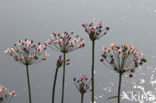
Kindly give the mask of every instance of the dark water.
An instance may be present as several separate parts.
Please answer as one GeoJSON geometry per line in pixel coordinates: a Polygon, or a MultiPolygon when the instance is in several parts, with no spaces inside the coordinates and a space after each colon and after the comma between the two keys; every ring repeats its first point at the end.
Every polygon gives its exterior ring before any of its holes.
{"type": "MultiPolygon", "coordinates": [[[[73,31],[81,36],[85,38],[86,47],[83,49],[75,51],[66,56],[71,59],[71,65],[67,67],[66,74],[65,101],[65,103],[80,103],[80,97],[78,92],[74,86],[72,81],[74,76],[78,77],[82,72],[90,77],[91,61],[91,43],[89,40],[88,36],[84,31],[80,24],[90,22],[96,22],[101,19],[105,24],[111,28],[107,35],[96,42],[96,61],[95,65],[96,87],[95,97],[96,103],[103,103],[108,97],[117,95],[118,76],[115,72],[110,70],[101,63],[99,62],[100,56],[102,52],[102,47],[114,42],[123,43],[129,43],[134,45],[138,50],[142,51],[147,58],[148,58],[148,62],[140,68],[139,67],[133,78],[123,78],[122,91],[139,91],[141,94],[148,91],[153,92],[150,94],[156,95],[156,81],[155,76],[156,64],[156,59],[155,55],[156,51],[155,41],[156,37],[156,0],[43,0],[0,0],[0,33],[1,37],[0,44],[0,83],[13,90],[17,91],[17,96],[13,99],[12,103],[28,103],[26,74],[24,66],[13,61],[11,57],[10,57],[2,52],[8,47],[12,46],[15,41],[27,38],[42,42],[50,38],[49,34],[53,32],[57,32],[61,33],[65,31],[73,31]]],[[[31,80],[32,92],[33,103],[50,103],[51,99],[51,91],[55,68],[56,60],[59,55],[57,51],[47,50],[51,55],[47,61],[39,64],[34,65],[30,67],[30,76],[31,80]]],[[[57,86],[56,103],[60,103],[61,84],[62,70],[60,70],[59,75],[57,86]]],[[[90,103],[90,93],[85,95],[85,103],[90,103]]],[[[133,103],[155,103],[156,99],[151,101],[144,102],[138,101],[133,103]]],[[[122,103],[132,103],[126,100],[123,100],[122,103]]],[[[111,100],[111,102],[116,102],[116,100],[111,100]]]]}

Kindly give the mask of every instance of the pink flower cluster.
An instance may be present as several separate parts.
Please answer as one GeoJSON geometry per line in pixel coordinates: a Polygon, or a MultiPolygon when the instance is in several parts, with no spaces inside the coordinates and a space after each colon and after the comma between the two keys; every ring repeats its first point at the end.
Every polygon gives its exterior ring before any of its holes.
{"type": "Polygon", "coordinates": [[[33,40],[24,39],[26,40],[22,41],[20,40],[15,43],[14,42],[14,46],[4,51],[5,53],[10,55],[11,56],[16,60],[14,61],[17,61],[25,65],[29,65],[37,63],[43,60],[46,60],[49,55],[46,51],[45,53],[46,47],[47,46],[40,44],[42,43],[34,44],[33,40]]]}
{"type": "Polygon", "coordinates": [[[117,43],[114,43],[110,45],[110,49],[109,47],[105,47],[103,48],[103,52],[101,62],[102,62],[108,67],[115,70],[116,72],[121,73],[130,72],[130,75],[128,76],[132,77],[133,76],[132,73],[134,73],[136,68],[141,65],[147,61],[145,57],[143,57],[143,53],[142,53],[137,50],[136,49],[133,45],[124,44],[120,46],[119,47],[117,43]]]}
{"type": "Polygon", "coordinates": [[[98,21],[97,24],[97,26],[93,26],[93,22],[92,22],[89,24],[82,24],[82,25],[85,30],[89,35],[90,39],[93,41],[100,38],[105,35],[106,35],[108,30],[109,30],[109,27],[107,27],[103,28],[103,24],[105,24],[101,21],[98,21]]]}
{"type": "Polygon", "coordinates": [[[14,91],[10,91],[5,87],[1,85],[0,86],[0,103],[10,103],[8,102],[12,100],[11,99],[15,96],[16,96],[16,92],[14,91]]]}
{"type": "Polygon", "coordinates": [[[75,80],[73,80],[76,87],[81,94],[83,94],[87,92],[92,91],[91,87],[90,87],[92,83],[92,79],[90,80],[88,80],[88,79],[85,75],[81,74],[79,79],[78,80],[75,78],[73,79],[75,80]]]}
{"type": "Polygon", "coordinates": [[[45,45],[51,48],[52,49],[53,49],[57,51],[61,51],[59,52],[65,53],[72,52],[72,51],[77,49],[79,48],[83,48],[84,46],[84,39],[79,37],[78,34],[74,39],[72,36],[74,33],[73,32],[69,34],[70,33],[64,32],[63,34],[59,34],[58,32],[58,34],[54,33],[51,34],[51,39],[48,39],[48,41],[45,41],[45,45]]]}

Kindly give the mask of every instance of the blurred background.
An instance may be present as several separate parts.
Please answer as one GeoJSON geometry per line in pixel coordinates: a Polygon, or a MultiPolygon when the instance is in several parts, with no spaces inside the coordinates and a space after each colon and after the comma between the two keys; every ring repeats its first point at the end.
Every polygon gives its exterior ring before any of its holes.
{"type": "MultiPolygon", "coordinates": [[[[118,78],[118,74],[106,67],[99,61],[101,57],[102,51],[102,46],[108,46],[110,43],[117,42],[120,44],[124,43],[128,43],[132,44],[139,50],[144,53],[148,60],[142,67],[138,68],[133,78],[128,78],[124,77],[122,85],[122,91],[139,91],[140,93],[149,92],[156,96],[156,78],[155,74],[156,66],[156,45],[155,47],[156,41],[156,0],[0,0],[0,83],[6,87],[17,92],[17,96],[12,100],[12,103],[28,103],[27,85],[26,76],[26,71],[24,66],[14,61],[13,58],[5,54],[4,55],[4,50],[11,46],[18,40],[24,40],[25,38],[34,40],[36,42],[38,41],[43,42],[50,38],[50,33],[55,32],[61,33],[65,31],[71,32],[73,31],[78,34],[85,39],[85,48],[77,50],[73,52],[68,54],[67,57],[71,59],[71,64],[66,67],[65,101],[65,103],[80,103],[80,97],[79,93],[76,89],[72,80],[75,77],[79,77],[80,74],[85,74],[90,78],[91,70],[91,42],[88,37],[84,30],[81,26],[82,23],[96,22],[100,20],[103,21],[105,26],[109,26],[110,30],[107,35],[102,38],[96,42],[96,49],[95,72],[95,97],[96,103],[115,103],[116,99],[105,101],[108,97],[117,95],[118,78]]],[[[34,65],[30,66],[30,74],[32,93],[32,103],[51,103],[51,94],[55,68],[57,59],[60,54],[61,53],[48,49],[48,53],[50,53],[50,57],[46,61],[39,64],[34,65]]],[[[61,87],[62,69],[59,70],[56,94],[56,103],[60,103],[61,99],[61,87]]],[[[86,93],[84,103],[90,103],[90,99],[91,93],[86,93]]],[[[132,103],[155,103],[156,99],[149,102],[137,101],[132,103]]],[[[123,100],[122,103],[131,103],[131,101],[123,100]]]]}

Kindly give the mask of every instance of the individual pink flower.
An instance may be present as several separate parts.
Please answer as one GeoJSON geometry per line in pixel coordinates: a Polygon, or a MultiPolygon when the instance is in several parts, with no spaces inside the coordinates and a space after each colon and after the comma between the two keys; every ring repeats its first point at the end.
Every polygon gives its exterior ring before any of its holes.
{"type": "Polygon", "coordinates": [[[98,21],[97,24],[97,26],[93,26],[93,22],[91,22],[88,26],[87,22],[86,24],[82,24],[82,26],[88,34],[91,40],[93,41],[97,39],[99,39],[103,36],[107,34],[107,32],[109,29],[109,27],[107,27],[103,28],[103,24],[105,24],[101,21],[98,21]]]}
{"type": "Polygon", "coordinates": [[[85,77],[85,75],[81,74],[80,77],[82,79],[86,78],[85,77]]]}
{"type": "Polygon", "coordinates": [[[16,96],[16,92],[14,91],[12,91],[7,93],[9,94],[7,95],[12,96],[16,96]]]}
{"type": "Polygon", "coordinates": [[[104,23],[102,21],[98,21],[97,23],[99,26],[103,26],[104,23]]]}
{"type": "Polygon", "coordinates": [[[11,91],[9,90],[5,87],[1,85],[0,86],[0,103],[9,103],[14,96],[16,96],[16,92],[15,91],[11,91]]]}
{"type": "Polygon", "coordinates": [[[83,27],[86,28],[88,27],[88,24],[82,24],[83,27]]]}
{"type": "Polygon", "coordinates": [[[46,40],[44,44],[52,49],[57,50],[55,51],[59,51],[63,53],[68,53],[80,48],[83,48],[84,46],[84,39],[79,37],[78,35],[75,37],[71,36],[74,34],[73,32],[69,34],[70,33],[65,32],[61,34],[57,33],[59,34],[53,33],[52,32],[51,37],[47,42],[46,40]]]}

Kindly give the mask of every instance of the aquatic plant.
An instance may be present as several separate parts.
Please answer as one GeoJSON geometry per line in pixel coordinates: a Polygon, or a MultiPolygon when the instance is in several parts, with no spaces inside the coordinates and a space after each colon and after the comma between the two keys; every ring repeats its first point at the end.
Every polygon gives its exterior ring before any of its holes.
{"type": "Polygon", "coordinates": [[[38,63],[42,61],[46,60],[49,55],[46,51],[45,53],[46,47],[39,42],[38,44],[34,44],[33,40],[31,40],[25,39],[24,41],[20,40],[15,43],[14,42],[14,46],[4,51],[7,55],[8,54],[13,57],[15,61],[19,62],[19,63],[24,65],[26,66],[27,82],[28,86],[29,102],[30,103],[32,102],[31,95],[30,79],[29,76],[29,68],[28,68],[30,65],[38,63]]]}
{"type": "Polygon", "coordinates": [[[92,89],[91,87],[90,87],[93,82],[92,83],[92,79],[89,80],[85,75],[81,74],[79,78],[80,79],[73,78],[75,79],[73,79],[75,86],[80,93],[81,97],[81,103],[83,103],[84,95],[86,93],[93,90],[92,89]]]}
{"type": "Polygon", "coordinates": [[[102,37],[107,34],[107,32],[109,29],[109,27],[105,27],[104,29],[103,25],[104,23],[102,21],[98,21],[97,26],[94,26],[92,21],[90,24],[82,24],[83,28],[84,28],[86,33],[88,34],[90,39],[92,42],[92,66],[91,73],[93,81],[92,90],[93,88],[92,95],[92,103],[94,103],[94,62],[95,52],[94,54],[95,50],[95,42],[96,40],[101,38],[102,37]]]}
{"type": "Polygon", "coordinates": [[[9,90],[5,87],[1,85],[0,86],[0,103],[10,103],[13,97],[16,96],[16,92],[15,91],[11,91],[9,90]]]}
{"type": "MultiPolygon", "coordinates": [[[[68,33],[69,32],[65,32],[61,34],[57,33],[59,34],[53,33],[51,34],[51,38],[49,39],[47,40],[49,41],[45,41],[45,45],[54,50],[61,52],[63,55],[63,61],[67,60],[66,59],[66,54],[73,51],[84,47],[84,42],[83,44],[84,39],[79,37],[78,35],[75,37],[73,37],[74,32],[68,33]]],[[[63,64],[63,71],[62,86],[62,96],[61,103],[64,103],[64,92],[65,76],[65,61],[63,64]]]]}
{"type": "Polygon", "coordinates": [[[58,60],[57,60],[55,74],[53,83],[52,96],[52,103],[56,102],[55,101],[55,90],[57,78],[57,76],[59,68],[61,68],[62,64],[65,62],[67,66],[68,65],[71,63],[69,63],[70,59],[68,59],[65,61],[64,61],[62,60],[62,56],[59,56],[58,60]]]}
{"type": "Polygon", "coordinates": [[[138,67],[147,61],[145,57],[143,57],[143,53],[142,53],[136,49],[133,45],[125,44],[124,44],[120,46],[116,43],[114,43],[110,45],[110,49],[109,47],[104,47],[103,50],[103,54],[101,55],[102,57],[101,62],[103,63],[109,68],[117,72],[118,74],[119,72],[119,77],[118,94],[118,103],[120,103],[120,92],[122,79],[122,75],[125,73],[130,73],[129,76],[130,77],[132,77],[134,72],[135,72],[136,68],[138,67]]]}

